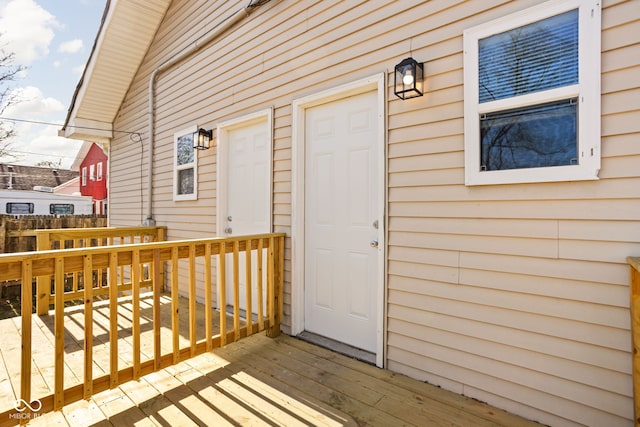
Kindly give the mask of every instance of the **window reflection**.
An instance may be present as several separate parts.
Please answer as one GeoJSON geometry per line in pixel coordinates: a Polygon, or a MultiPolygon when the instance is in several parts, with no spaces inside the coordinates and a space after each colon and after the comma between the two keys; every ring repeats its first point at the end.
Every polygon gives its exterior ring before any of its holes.
{"type": "Polygon", "coordinates": [[[507,110],[483,115],[480,120],[481,142],[481,170],[486,171],[568,165],[577,164],[577,111],[576,98],[573,99],[539,105],[531,107],[507,110]]]}
{"type": "Polygon", "coordinates": [[[178,137],[177,144],[177,165],[182,165],[191,163],[195,162],[194,161],[193,134],[186,134],[186,135],[178,137]]]}
{"type": "Polygon", "coordinates": [[[482,103],[570,85],[578,84],[578,10],[573,10],[568,12],[479,40],[479,99],[482,103]]]}
{"type": "Polygon", "coordinates": [[[194,171],[193,168],[178,170],[178,187],[177,191],[179,195],[190,194],[194,194],[194,171]]]}

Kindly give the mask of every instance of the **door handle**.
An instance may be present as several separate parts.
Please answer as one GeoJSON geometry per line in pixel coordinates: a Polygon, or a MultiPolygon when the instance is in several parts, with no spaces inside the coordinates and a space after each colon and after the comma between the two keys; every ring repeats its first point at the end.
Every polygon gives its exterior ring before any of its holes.
{"type": "Polygon", "coordinates": [[[376,248],[378,247],[379,243],[377,239],[375,239],[370,242],[370,246],[376,248]]]}
{"type": "Polygon", "coordinates": [[[232,232],[232,228],[229,226],[228,226],[224,228],[224,232],[228,234],[231,234],[232,232]]]}

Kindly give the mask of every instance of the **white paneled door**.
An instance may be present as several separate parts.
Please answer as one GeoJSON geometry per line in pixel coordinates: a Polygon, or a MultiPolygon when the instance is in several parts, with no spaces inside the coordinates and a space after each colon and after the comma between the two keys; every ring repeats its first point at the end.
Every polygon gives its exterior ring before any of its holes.
{"type": "Polygon", "coordinates": [[[377,340],[378,242],[381,230],[378,206],[382,195],[379,187],[378,152],[381,146],[378,128],[377,92],[374,91],[307,108],[305,116],[305,310],[305,330],[375,353],[377,340]]]}
{"type": "MultiPolygon", "coordinates": [[[[271,179],[270,166],[270,132],[267,117],[226,128],[222,127],[220,144],[224,144],[220,160],[224,163],[219,185],[223,191],[219,213],[223,235],[233,237],[251,234],[270,233],[270,227],[271,179]]],[[[246,310],[246,288],[247,280],[245,268],[239,268],[240,306],[242,310],[246,310]]],[[[252,276],[252,285],[251,300],[252,312],[257,313],[258,301],[257,278],[252,276]]],[[[227,304],[233,304],[233,274],[227,273],[227,304]]],[[[266,301],[266,268],[263,273],[263,301],[266,301]]],[[[257,265],[257,254],[252,252],[252,265],[257,265]]],[[[240,253],[240,266],[244,265],[245,253],[240,253]]],[[[232,255],[227,254],[227,265],[232,266],[232,255]]],[[[266,265],[266,250],[263,256],[263,265],[266,265]]]]}

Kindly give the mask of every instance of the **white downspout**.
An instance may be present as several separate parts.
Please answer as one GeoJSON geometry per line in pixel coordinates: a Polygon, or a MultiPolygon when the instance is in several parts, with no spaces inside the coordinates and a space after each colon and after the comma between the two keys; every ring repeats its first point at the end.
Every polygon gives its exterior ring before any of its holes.
{"type": "Polygon", "coordinates": [[[188,57],[209,43],[238,22],[250,14],[251,9],[255,7],[249,1],[249,5],[239,10],[216,27],[209,33],[189,45],[183,50],[154,69],[150,77],[148,95],[149,115],[148,132],[149,136],[148,171],[148,183],[147,188],[148,192],[147,209],[147,214],[143,225],[155,225],[155,220],[153,216],[153,203],[152,199],[153,193],[153,160],[155,141],[154,135],[155,129],[155,82],[159,74],[165,71],[188,57]]]}

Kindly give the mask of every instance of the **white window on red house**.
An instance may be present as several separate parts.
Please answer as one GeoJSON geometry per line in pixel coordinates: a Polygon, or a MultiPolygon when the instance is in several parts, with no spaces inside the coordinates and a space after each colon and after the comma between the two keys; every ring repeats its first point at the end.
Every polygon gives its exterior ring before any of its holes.
{"type": "Polygon", "coordinates": [[[85,167],[82,168],[82,173],[81,184],[82,186],[86,186],[87,182],[87,168],[85,167]]]}
{"type": "Polygon", "coordinates": [[[90,179],[91,181],[95,181],[96,180],[95,171],[95,166],[96,165],[92,164],[90,166],[90,171],[89,176],[90,174],[90,179]]]}
{"type": "Polygon", "coordinates": [[[103,179],[103,164],[102,162],[98,162],[97,165],[97,180],[100,181],[103,179]]]}

